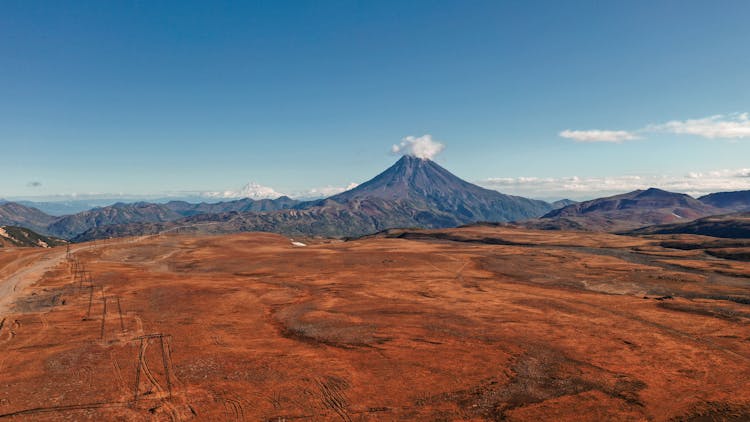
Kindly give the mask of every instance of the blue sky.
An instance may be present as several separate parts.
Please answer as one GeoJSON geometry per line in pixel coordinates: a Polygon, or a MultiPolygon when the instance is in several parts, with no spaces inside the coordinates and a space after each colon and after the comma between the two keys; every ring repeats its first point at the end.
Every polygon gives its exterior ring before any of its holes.
{"type": "Polygon", "coordinates": [[[27,197],[77,193],[152,195],[237,189],[251,181],[283,193],[300,194],[367,180],[397,159],[388,151],[404,137],[429,135],[446,148],[435,160],[462,178],[507,192],[547,198],[567,196],[580,198],[651,183],[688,193],[750,186],[750,129],[746,113],[750,110],[750,1],[507,2],[495,1],[400,1],[196,2],[185,0],[172,2],[0,1],[0,147],[3,159],[0,197],[27,197]]]}

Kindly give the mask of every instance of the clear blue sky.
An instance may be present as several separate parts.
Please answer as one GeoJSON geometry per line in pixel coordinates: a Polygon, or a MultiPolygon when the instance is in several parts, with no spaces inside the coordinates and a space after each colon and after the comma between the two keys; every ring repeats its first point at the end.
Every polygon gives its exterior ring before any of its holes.
{"type": "Polygon", "coordinates": [[[750,112],[750,1],[321,1],[222,2],[218,1],[0,1],[0,144],[2,155],[0,198],[78,192],[157,194],[161,192],[230,189],[252,180],[285,193],[365,181],[395,161],[388,149],[407,135],[430,135],[447,146],[437,161],[461,177],[474,182],[491,178],[648,175],[673,174],[750,167],[750,137],[742,135],[747,120],[730,113],[750,112]],[[675,129],[643,129],[668,122],[701,119],[722,114],[708,124],[738,124],[741,136],[681,134],[675,129]],[[616,142],[581,142],[558,135],[565,129],[626,131],[639,139],[616,142]]]}

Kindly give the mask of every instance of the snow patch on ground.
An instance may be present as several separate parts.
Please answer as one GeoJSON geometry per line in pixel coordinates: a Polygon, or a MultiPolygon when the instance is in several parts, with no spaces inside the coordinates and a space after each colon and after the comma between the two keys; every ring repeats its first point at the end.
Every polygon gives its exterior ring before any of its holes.
{"type": "Polygon", "coordinates": [[[290,243],[294,246],[301,247],[303,247],[308,246],[304,243],[295,241],[293,241],[290,243]]]}

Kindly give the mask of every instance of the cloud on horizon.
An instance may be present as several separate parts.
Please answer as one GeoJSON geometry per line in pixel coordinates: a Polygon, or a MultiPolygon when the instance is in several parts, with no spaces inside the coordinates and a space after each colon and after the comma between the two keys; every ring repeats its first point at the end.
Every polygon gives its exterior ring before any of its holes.
{"type": "Polygon", "coordinates": [[[394,144],[391,148],[391,153],[395,155],[410,155],[419,158],[432,160],[445,149],[445,145],[433,139],[430,134],[426,134],[420,137],[408,136],[403,138],[399,144],[394,144]]]}
{"type": "Polygon", "coordinates": [[[497,190],[504,193],[544,199],[558,199],[567,198],[577,200],[585,200],[654,187],[670,191],[686,193],[692,196],[697,196],[720,191],[750,190],[750,169],[725,169],[706,172],[692,172],[682,175],[630,175],[595,177],[581,177],[575,176],[551,178],[529,177],[503,178],[491,178],[475,182],[484,187],[497,190]]]}
{"type": "Polygon", "coordinates": [[[287,194],[279,192],[273,188],[250,182],[238,190],[208,191],[185,190],[181,191],[166,191],[158,193],[143,194],[111,193],[90,192],[82,193],[66,193],[50,195],[33,195],[9,197],[9,200],[49,202],[93,201],[99,203],[113,203],[119,201],[159,201],[168,199],[175,200],[186,200],[190,201],[207,200],[214,202],[247,198],[256,199],[275,199],[282,196],[288,196],[295,199],[302,200],[317,199],[334,195],[357,187],[360,184],[352,182],[345,186],[331,186],[317,187],[291,192],[287,194]]]}
{"type": "Polygon", "coordinates": [[[661,124],[648,126],[643,130],[654,132],[663,132],[684,135],[682,134],[698,136],[710,139],[735,139],[750,138],[750,117],[748,112],[743,113],[735,113],[728,115],[716,115],[699,119],[691,119],[682,121],[676,120],[671,121],[661,124]]]}
{"type": "Polygon", "coordinates": [[[729,139],[733,140],[746,138],[750,138],[750,112],[725,114],[720,114],[697,119],[679,120],[674,120],[658,124],[650,124],[636,131],[610,130],[575,130],[567,129],[557,133],[560,137],[573,140],[577,142],[604,142],[619,143],[624,141],[641,139],[640,134],[649,133],[666,133],[678,135],[690,135],[710,139],[729,139]]]}
{"type": "Polygon", "coordinates": [[[616,130],[595,130],[564,130],[559,133],[561,137],[583,143],[590,142],[604,142],[619,143],[624,141],[640,139],[634,134],[626,131],[616,130]]]}
{"type": "Polygon", "coordinates": [[[323,187],[313,188],[305,192],[300,193],[294,196],[300,198],[316,198],[327,197],[350,190],[356,188],[360,184],[352,182],[345,187],[327,186],[323,187]]]}

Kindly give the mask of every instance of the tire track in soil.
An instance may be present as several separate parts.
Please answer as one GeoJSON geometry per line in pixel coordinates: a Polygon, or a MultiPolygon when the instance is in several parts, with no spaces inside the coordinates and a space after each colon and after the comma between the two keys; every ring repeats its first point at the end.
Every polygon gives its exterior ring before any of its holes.
{"type": "MultiPolygon", "coordinates": [[[[66,259],[66,253],[63,249],[58,251],[53,248],[51,250],[28,257],[23,267],[14,273],[7,276],[4,280],[0,280],[0,314],[9,313],[10,309],[12,303],[22,297],[23,291],[32,285],[39,282],[50,269],[57,266],[66,259]],[[38,255],[42,255],[40,259],[38,255]]],[[[73,253],[90,249],[97,247],[97,245],[88,245],[78,247],[70,250],[73,253]]]]}
{"type": "MultiPolygon", "coordinates": [[[[13,298],[17,300],[20,296],[22,290],[41,280],[50,267],[58,264],[66,255],[57,254],[61,256],[47,256],[24,265],[21,270],[12,275],[2,287],[7,290],[12,288],[13,298]],[[33,281],[29,280],[31,275],[42,272],[42,276],[33,281]],[[16,281],[14,285],[10,285],[11,281],[16,281]]],[[[5,418],[36,414],[97,409],[111,407],[124,407],[133,405],[131,401],[119,402],[106,402],[39,407],[0,414],[0,418],[5,418]]],[[[180,412],[176,406],[169,401],[173,395],[167,393],[147,364],[145,355],[145,351],[148,341],[145,342],[141,356],[141,369],[157,393],[155,397],[160,404],[148,410],[153,414],[158,407],[162,407],[172,422],[181,420],[180,412]]],[[[14,320],[4,331],[8,318],[3,317],[0,323],[0,336],[5,331],[9,333],[6,342],[15,338],[22,324],[19,320],[14,320]]],[[[109,353],[115,377],[123,391],[130,391],[122,375],[122,371],[112,349],[109,353]]],[[[15,349],[29,344],[37,337],[41,336],[50,326],[46,313],[38,313],[38,317],[41,325],[41,330],[36,330],[36,335],[24,339],[23,344],[15,349]]],[[[93,381],[93,370],[89,367],[84,367],[76,371],[76,375],[82,383],[90,385],[93,381]]],[[[171,367],[171,352],[167,343],[166,350],[162,350],[163,359],[167,360],[165,364],[165,376],[168,378],[171,367]]],[[[134,315],[137,334],[143,335],[143,321],[138,315],[134,315]]],[[[6,352],[0,359],[0,371],[4,367],[10,355],[6,352]]],[[[98,245],[90,245],[77,249],[82,250],[90,249],[98,245]]],[[[6,302],[10,300],[9,294],[2,298],[6,302]]],[[[137,238],[130,241],[135,242],[143,238],[137,238]]],[[[244,410],[237,410],[242,413],[244,421],[244,410]]],[[[0,303],[1,311],[4,304],[0,303]]],[[[167,379],[168,385],[171,380],[167,379]]]]}
{"type": "Polygon", "coordinates": [[[332,410],[345,422],[352,422],[348,408],[349,404],[344,391],[349,385],[345,380],[334,377],[328,377],[325,379],[317,379],[316,383],[319,389],[321,396],[321,400],[325,408],[332,410]]]}
{"type": "Polygon", "coordinates": [[[143,336],[145,333],[143,329],[143,322],[139,315],[133,315],[133,319],[135,320],[136,326],[135,334],[137,338],[138,337],[143,336]]]}
{"type": "Polygon", "coordinates": [[[6,324],[7,319],[8,318],[4,317],[0,321],[0,341],[5,342],[10,341],[11,337],[12,338],[10,330],[10,325],[6,331],[8,332],[7,337],[8,338],[4,340],[2,339],[3,335],[3,329],[6,324]]]}
{"type": "Polygon", "coordinates": [[[225,396],[221,396],[221,399],[223,402],[225,413],[228,419],[226,420],[242,421],[246,421],[245,417],[244,408],[242,404],[241,400],[225,396]]]}
{"type": "Polygon", "coordinates": [[[124,378],[122,374],[122,370],[118,361],[112,350],[110,350],[109,354],[110,358],[113,368],[113,372],[116,379],[126,398],[131,392],[128,387],[127,383],[124,378]]]}
{"type": "MultiPolygon", "coordinates": [[[[13,350],[20,350],[33,347],[34,342],[43,338],[45,333],[50,328],[45,313],[38,313],[36,315],[40,323],[41,327],[36,329],[27,336],[26,333],[26,329],[22,330],[25,335],[21,336],[19,331],[23,325],[20,320],[16,319],[10,327],[10,336],[9,340],[15,339],[12,351],[13,350]]],[[[34,314],[21,314],[31,316],[34,314]]]]}
{"type": "MultiPolygon", "coordinates": [[[[180,421],[181,419],[179,411],[176,406],[170,402],[171,396],[158,381],[156,377],[148,366],[146,356],[146,350],[149,343],[146,338],[140,354],[140,362],[142,371],[157,393],[154,398],[159,400],[161,406],[168,411],[167,413],[172,421],[180,421]]],[[[159,406],[149,409],[149,411],[154,410],[159,406]]],[[[166,358],[171,362],[171,357],[166,358]]],[[[169,376],[166,372],[164,376],[169,376]]],[[[136,386],[137,390],[140,386],[136,386]]],[[[169,356],[170,352],[166,354],[169,356]]]]}
{"type": "Polygon", "coordinates": [[[82,366],[76,370],[76,375],[78,379],[82,385],[91,385],[93,381],[93,369],[89,366],[82,366]]]}
{"type": "Polygon", "coordinates": [[[45,413],[51,413],[81,410],[92,410],[104,408],[127,407],[129,403],[127,402],[100,402],[98,403],[79,404],[69,405],[65,405],[45,407],[41,407],[21,410],[3,414],[0,414],[0,419],[8,418],[12,418],[29,415],[45,413]]]}
{"type": "Polygon", "coordinates": [[[148,347],[148,341],[145,341],[142,347],[140,357],[140,361],[141,369],[148,380],[157,391],[158,392],[163,394],[165,390],[159,383],[156,378],[151,371],[147,364],[146,357],[146,351],[148,347]]]}
{"type": "Polygon", "coordinates": [[[41,323],[43,329],[45,329],[45,330],[49,328],[49,323],[46,316],[46,313],[40,313],[38,316],[41,323]]]}

